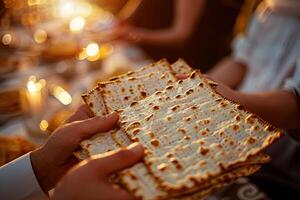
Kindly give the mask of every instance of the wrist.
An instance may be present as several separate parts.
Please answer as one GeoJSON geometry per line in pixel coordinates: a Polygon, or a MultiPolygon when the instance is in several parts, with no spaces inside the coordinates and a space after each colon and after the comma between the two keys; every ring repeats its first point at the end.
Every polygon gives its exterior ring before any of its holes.
{"type": "Polygon", "coordinates": [[[46,194],[50,189],[51,189],[47,183],[47,177],[50,173],[50,171],[49,169],[51,168],[48,163],[47,165],[47,160],[46,156],[44,156],[43,150],[40,148],[30,153],[30,157],[33,170],[38,181],[40,185],[40,186],[46,194]]]}

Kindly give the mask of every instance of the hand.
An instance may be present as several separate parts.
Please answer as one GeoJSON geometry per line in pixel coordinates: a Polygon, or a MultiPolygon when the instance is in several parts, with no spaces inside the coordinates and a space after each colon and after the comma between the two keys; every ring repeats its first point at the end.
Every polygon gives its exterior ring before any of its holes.
{"type": "Polygon", "coordinates": [[[141,160],[144,154],[144,150],[142,146],[138,143],[134,143],[125,149],[122,149],[115,152],[110,152],[91,157],[91,158],[81,162],[71,169],[62,179],[57,186],[54,192],[53,199],[60,200],[86,199],[89,200],[95,199],[116,200],[125,200],[134,199],[134,197],[132,196],[118,185],[111,183],[110,179],[111,175],[118,171],[126,168],[131,166],[141,160]]]}
{"type": "Polygon", "coordinates": [[[39,183],[44,191],[47,192],[54,187],[60,178],[74,165],[79,161],[73,156],[73,152],[77,149],[81,141],[92,136],[93,135],[100,132],[104,132],[114,127],[118,119],[118,115],[114,113],[105,117],[98,117],[88,118],[92,116],[92,115],[89,111],[87,106],[83,105],[70,117],[66,124],[54,131],[45,144],[40,148],[36,150],[31,153],[31,158],[32,166],[39,183]]]}

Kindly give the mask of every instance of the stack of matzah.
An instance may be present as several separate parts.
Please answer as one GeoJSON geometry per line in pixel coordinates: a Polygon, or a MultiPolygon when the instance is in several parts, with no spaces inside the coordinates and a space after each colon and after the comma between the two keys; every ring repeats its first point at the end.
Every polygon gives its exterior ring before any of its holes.
{"type": "Polygon", "coordinates": [[[170,66],[165,59],[151,65],[104,83],[99,83],[98,87],[84,95],[84,99],[95,115],[104,115],[114,111],[120,112],[119,126],[121,127],[107,133],[99,134],[81,143],[82,151],[76,153],[77,157],[81,159],[93,155],[113,150],[127,146],[134,141],[142,143],[146,150],[146,155],[143,161],[119,173],[117,179],[136,197],[142,199],[201,199],[222,186],[233,181],[242,176],[247,176],[257,171],[260,165],[269,161],[269,157],[260,152],[283,133],[265,123],[254,115],[246,111],[240,106],[225,99],[216,93],[213,88],[215,84],[208,81],[197,71],[191,73],[191,69],[183,60],[179,60],[170,66]],[[173,74],[177,73],[190,75],[188,79],[178,82],[173,74]]]}

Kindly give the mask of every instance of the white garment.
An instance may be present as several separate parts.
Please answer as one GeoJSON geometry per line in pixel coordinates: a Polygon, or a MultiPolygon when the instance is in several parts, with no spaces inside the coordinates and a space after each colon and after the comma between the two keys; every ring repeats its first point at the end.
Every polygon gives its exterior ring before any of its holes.
{"type": "MultiPolygon", "coordinates": [[[[283,14],[272,9],[266,5],[262,4],[257,10],[253,17],[250,25],[245,35],[237,37],[233,43],[233,57],[238,60],[245,62],[247,66],[246,78],[239,89],[244,92],[266,92],[281,89],[292,91],[300,104],[300,18],[294,14],[289,15],[283,14]]],[[[273,170],[262,170],[261,173],[275,184],[280,184],[294,189],[300,192],[300,158],[299,154],[300,150],[299,135],[299,131],[293,134],[289,132],[282,138],[268,148],[267,152],[272,158],[272,162],[267,166],[273,170]]]]}
{"type": "Polygon", "coordinates": [[[30,157],[30,152],[17,159],[1,167],[0,168],[0,200],[17,200],[24,199],[37,200],[48,199],[48,196],[44,193],[39,184],[32,168],[30,157]]]}
{"type": "Polygon", "coordinates": [[[247,70],[247,74],[240,88],[241,91],[248,92],[259,92],[275,90],[284,86],[284,85],[294,91],[295,89],[300,93],[299,89],[300,65],[300,18],[293,16],[282,15],[266,7],[260,7],[256,12],[245,35],[236,38],[233,44],[234,54],[233,52],[233,57],[246,63],[248,67],[247,70]]]}

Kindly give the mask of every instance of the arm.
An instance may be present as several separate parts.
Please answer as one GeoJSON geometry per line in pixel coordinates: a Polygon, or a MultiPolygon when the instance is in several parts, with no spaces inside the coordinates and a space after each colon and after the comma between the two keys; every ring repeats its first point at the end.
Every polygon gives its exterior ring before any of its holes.
{"type": "Polygon", "coordinates": [[[175,15],[173,23],[171,27],[165,29],[159,30],[151,30],[135,27],[131,27],[129,26],[124,30],[128,33],[124,35],[125,39],[133,40],[139,43],[148,44],[156,44],[164,46],[183,46],[189,38],[193,32],[197,22],[202,14],[206,1],[207,0],[176,0],[175,15]]]}
{"type": "Polygon", "coordinates": [[[261,117],[261,118],[274,125],[280,128],[287,129],[300,128],[300,119],[299,106],[298,101],[296,97],[292,92],[280,90],[272,92],[266,93],[244,93],[235,91],[224,85],[220,84],[217,88],[218,92],[225,97],[234,101],[244,106],[245,108],[261,117]]]}
{"type": "Polygon", "coordinates": [[[247,70],[247,66],[244,63],[233,58],[228,57],[224,59],[208,72],[208,74],[211,78],[217,82],[224,84],[231,88],[236,88],[242,82],[247,70]]]}

